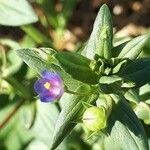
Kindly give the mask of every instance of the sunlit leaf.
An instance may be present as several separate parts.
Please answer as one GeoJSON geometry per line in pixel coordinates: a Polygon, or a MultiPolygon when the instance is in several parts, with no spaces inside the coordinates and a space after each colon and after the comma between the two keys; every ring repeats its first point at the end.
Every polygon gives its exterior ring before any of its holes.
{"type": "Polygon", "coordinates": [[[112,46],[113,32],[112,25],[112,21],[109,9],[108,9],[107,5],[104,4],[100,9],[95,21],[94,25],[93,30],[89,39],[86,45],[84,51],[83,49],[83,54],[84,54],[89,58],[93,59],[94,55],[96,54],[102,57],[106,58],[110,58],[112,54],[111,53],[112,46]]]}
{"type": "Polygon", "coordinates": [[[31,6],[27,0],[6,0],[8,1],[4,0],[1,0],[0,3],[0,24],[2,25],[13,26],[17,26],[33,23],[37,21],[38,21],[38,17],[37,16],[34,12],[31,6]]]}
{"type": "MultiPolygon", "coordinates": [[[[146,135],[143,127],[141,123],[136,116],[133,111],[129,106],[127,102],[123,99],[120,99],[118,96],[114,98],[118,100],[117,104],[114,104],[113,109],[110,116],[107,130],[110,135],[110,137],[113,142],[114,143],[120,147],[120,149],[126,150],[130,149],[139,150],[148,150],[148,143],[146,135]]],[[[113,150],[113,146],[112,144],[112,148],[113,150]]]]}
{"type": "Polygon", "coordinates": [[[75,126],[77,124],[76,122],[82,115],[85,110],[84,105],[83,107],[82,102],[92,103],[95,102],[98,97],[97,94],[90,94],[90,90],[89,87],[85,87],[81,86],[77,91],[77,92],[82,93],[87,93],[87,95],[69,96],[62,97],[62,99],[67,99],[71,101],[69,101],[63,105],[62,110],[59,116],[55,126],[53,137],[51,144],[51,149],[52,149],[56,148],[75,126]]]}

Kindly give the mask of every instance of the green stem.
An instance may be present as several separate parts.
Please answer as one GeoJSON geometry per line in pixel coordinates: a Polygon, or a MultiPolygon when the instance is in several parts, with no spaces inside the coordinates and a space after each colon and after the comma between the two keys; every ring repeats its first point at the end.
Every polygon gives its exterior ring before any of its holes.
{"type": "Polygon", "coordinates": [[[50,39],[44,34],[34,27],[35,26],[29,25],[25,25],[27,26],[21,26],[20,28],[28,35],[38,44],[43,45],[47,47],[53,47],[53,42],[50,40],[52,39],[50,39]]]}
{"type": "Polygon", "coordinates": [[[14,108],[6,117],[0,124],[0,131],[4,126],[5,128],[5,126],[13,117],[22,105],[24,104],[25,100],[26,99],[24,99],[20,101],[14,108]]]}

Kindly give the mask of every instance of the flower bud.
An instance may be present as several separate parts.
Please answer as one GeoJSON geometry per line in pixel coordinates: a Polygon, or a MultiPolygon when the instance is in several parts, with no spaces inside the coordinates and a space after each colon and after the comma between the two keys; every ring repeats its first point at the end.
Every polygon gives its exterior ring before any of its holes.
{"type": "Polygon", "coordinates": [[[92,131],[98,131],[106,127],[107,119],[107,115],[105,110],[104,107],[98,107],[94,106],[89,108],[84,112],[83,117],[83,122],[88,129],[92,131]]]}

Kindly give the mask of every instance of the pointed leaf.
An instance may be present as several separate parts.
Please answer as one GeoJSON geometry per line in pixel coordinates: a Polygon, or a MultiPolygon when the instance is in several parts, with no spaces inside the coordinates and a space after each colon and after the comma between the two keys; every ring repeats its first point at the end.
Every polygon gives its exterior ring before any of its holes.
{"type": "Polygon", "coordinates": [[[93,59],[95,53],[100,56],[106,58],[110,58],[111,56],[112,43],[113,35],[112,20],[110,12],[107,6],[107,5],[104,4],[100,9],[95,21],[92,33],[91,34],[89,41],[87,43],[83,52],[89,58],[93,59]]]}
{"type": "Polygon", "coordinates": [[[59,62],[63,69],[73,77],[73,78],[86,83],[94,84],[98,83],[98,75],[93,72],[89,66],[90,64],[90,60],[83,56],[79,54],[75,53],[65,52],[60,52],[62,53],[57,53],[56,52],[55,57],[59,62]]]}
{"type": "Polygon", "coordinates": [[[138,103],[134,109],[134,111],[138,117],[139,118],[145,121],[146,122],[148,123],[146,124],[150,124],[150,106],[147,104],[143,102],[140,102],[139,105],[138,103]]]}
{"type": "Polygon", "coordinates": [[[145,58],[143,59],[139,59],[131,63],[124,68],[120,74],[120,78],[121,77],[135,83],[137,87],[140,86],[141,86],[149,82],[150,80],[150,60],[149,58],[145,58]]]}
{"type": "Polygon", "coordinates": [[[45,62],[49,59],[48,58],[47,53],[46,53],[39,49],[33,48],[30,49],[23,49],[17,50],[17,53],[20,58],[24,60],[23,61],[29,65],[29,67],[33,68],[35,70],[39,73],[40,73],[45,70],[49,70],[49,69],[53,70],[53,67],[50,65],[56,61],[53,58],[49,64],[45,62]]]}
{"type": "Polygon", "coordinates": [[[131,102],[135,104],[139,103],[140,99],[138,94],[132,89],[131,89],[127,91],[124,95],[125,98],[131,102]]]}
{"type": "Polygon", "coordinates": [[[112,70],[112,73],[115,74],[119,72],[127,63],[127,60],[124,60],[122,61],[115,66],[112,70]]]}
{"type": "Polygon", "coordinates": [[[114,75],[110,76],[102,76],[99,81],[99,83],[104,84],[110,84],[120,81],[122,81],[122,78],[118,76],[114,75]]]}
{"type": "Polygon", "coordinates": [[[120,58],[128,58],[132,60],[136,59],[139,55],[141,53],[142,49],[145,45],[145,44],[149,38],[149,36],[147,35],[143,35],[145,36],[140,36],[133,39],[129,42],[127,43],[118,56],[120,58]]]}

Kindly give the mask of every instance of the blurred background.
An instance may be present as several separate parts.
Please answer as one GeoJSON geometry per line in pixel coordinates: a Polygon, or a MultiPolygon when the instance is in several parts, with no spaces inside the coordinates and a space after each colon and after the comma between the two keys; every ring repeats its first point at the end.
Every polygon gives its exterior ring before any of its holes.
{"type": "MultiPolygon", "coordinates": [[[[0,1],[0,13],[1,11],[0,20],[0,150],[20,150],[24,149],[29,150],[48,150],[54,127],[59,111],[54,104],[44,104],[40,103],[33,90],[33,84],[37,79],[37,75],[33,70],[29,69],[15,53],[15,49],[37,47],[50,47],[59,51],[79,51],[84,45],[84,44],[89,37],[92,30],[93,24],[97,14],[102,4],[106,3],[109,7],[112,15],[114,31],[114,45],[116,46],[120,43],[127,41],[136,36],[150,33],[150,0],[112,0],[114,1],[106,0],[28,0],[29,4],[35,16],[38,16],[38,22],[34,23],[29,23],[14,25],[16,21],[15,18],[13,24],[1,23],[4,0],[0,1]]],[[[78,150],[89,149],[100,150],[97,144],[91,145],[90,143],[86,143],[81,136],[83,131],[80,127],[77,127],[67,139],[59,146],[58,150],[78,150]]],[[[149,57],[150,51],[150,40],[143,50],[142,56],[149,57]]],[[[11,16],[5,16],[5,19],[9,20],[11,16]]],[[[6,1],[11,4],[11,0],[6,1]]],[[[15,7],[13,8],[17,9],[19,8],[15,7]]],[[[17,5],[17,0],[16,1],[16,7],[17,5]]]]}
{"type": "MultiPolygon", "coordinates": [[[[63,1],[57,0],[53,1],[53,6],[51,9],[51,2],[46,0],[43,4],[43,0],[29,0],[31,4],[39,18],[39,22],[35,23],[33,26],[40,31],[51,38],[56,49],[61,50],[67,49],[68,50],[74,50],[78,44],[78,43],[85,42],[88,38],[92,30],[93,24],[96,16],[100,7],[105,2],[109,7],[113,17],[114,33],[117,33],[117,36],[123,37],[128,36],[137,36],[149,32],[150,22],[149,16],[150,16],[150,0],[121,0],[123,1],[115,0],[111,1],[107,0],[71,0],[66,8],[63,8],[63,1]],[[57,33],[60,34],[58,30],[65,30],[63,34],[63,39],[57,37],[57,33]]],[[[37,42],[36,46],[42,46],[43,42],[39,43],[29,31],[29,29],[25,29],[23,30],[18,27],[12,27],[0,26],[0,38],[10,38],[21,43],[22,43],[26,35],[30,36],[33,42],[37,42]]]]}

